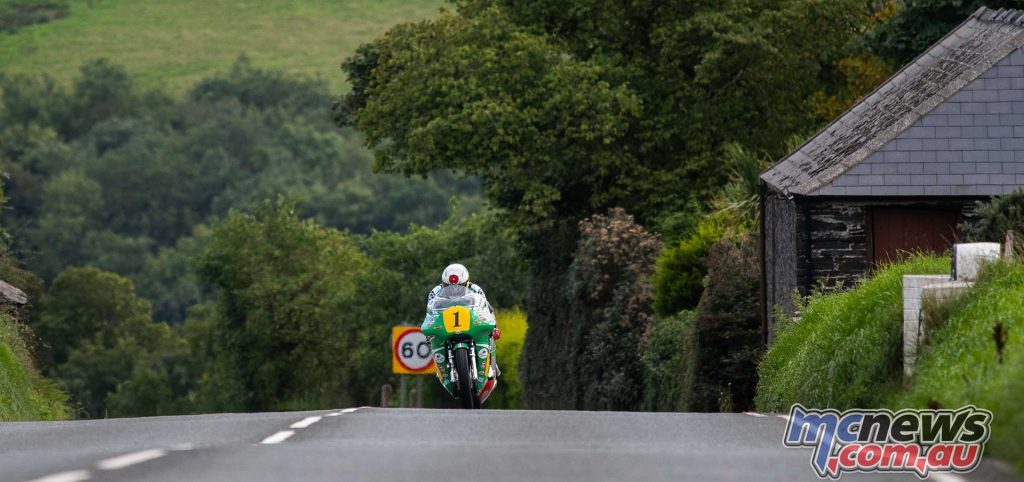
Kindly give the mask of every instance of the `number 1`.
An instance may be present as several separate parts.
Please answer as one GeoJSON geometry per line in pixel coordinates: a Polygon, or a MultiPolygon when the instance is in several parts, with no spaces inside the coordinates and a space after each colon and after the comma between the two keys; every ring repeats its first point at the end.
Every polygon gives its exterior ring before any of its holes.
{"type": "Polygon", "coordinates": [[[455,320],[454,327],[459,327],[459,313],[460,312],[456,311],[454,313],[455,320]]]}

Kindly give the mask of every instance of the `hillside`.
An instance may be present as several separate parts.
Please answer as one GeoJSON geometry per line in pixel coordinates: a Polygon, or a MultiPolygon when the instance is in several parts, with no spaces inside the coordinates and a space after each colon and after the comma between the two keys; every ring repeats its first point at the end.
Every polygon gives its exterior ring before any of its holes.
{"type": "Polygon", "coordinates": [[[148,0],[144,2],[123,0],[73,0],[68,17],[52,23],[24,28],[13,34],[0,34],[0,59],[4,73],[47,73],[65,84],[74,78],[83,61],[103,56],[125,67],[139,86],[146,87],[165,85],[172,93],[181,93],[201,78],[223,70],[243,52],[252,59],[254,66],[281,68],[289,73],[323,77],[329,81],[333,93],[347,88],[338,66],[359,44],[378,37],[394,24],[424,18],[437,12],[444,2],[440,0],[345,0],[329,2],[291,2],[280,0],[209,2],[198,0],[148,0]]]}

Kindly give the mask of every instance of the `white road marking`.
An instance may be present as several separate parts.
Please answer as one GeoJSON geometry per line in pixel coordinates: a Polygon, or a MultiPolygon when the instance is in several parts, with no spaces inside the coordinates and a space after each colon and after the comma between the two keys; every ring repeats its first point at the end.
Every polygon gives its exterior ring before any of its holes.
{"type": "Polygon", "coordinates": [[[277,444],[282,442],[286,440],[292,436],[296,432],[289,430],[281,431],[269,436],[259,443],[264,444],[277,444]]]}
{"type": "Polygon", "coordinates": [[[766,415],[760,413],[752,412],[742,412],[746,415],[752,416],[755,417],[766,417],[766,415]]]}
{"type": "Polygon", "coordinates": [[[123,455],[103,460],[97,463],[97,468],[104,470],[116,470],[165,456],[167,454],[166,450],[160,449],[150,449],[123,455]]]}
{"type": "Polygon", "coordinates": [[[92,476],[88,470],[75,470],[73,471],[69,471],[53,474],[29,481],[30,482],[78,482],[87,480],[92,476]]]}
{"type": "Polygon", "coordinates": [[[356,411],[362,407],[358,407],[354,408],[347,408],[340,411],[327,414],[327,416],[332,417],[334,417],[339,416],[343,414],[352,413],[356,411]]]}
{"type": "Polygon", "coordinates": [[[966,482],[968,480],[961,476],[955,474],[949,473],[932,473],[927,480],[933,480],[937,482],[966,482]]]}
{"type": "Polygon", "coordinates": [[[304,419],[300,421],[293,423],[289,428],[298,429],[302,429],[306,428],[322,419],[322,417],[318,416],[312,416],[304,419]]]}
{"type": "Polygon", "coordinates": [[[775,416],[784,420],[788,423],[790,419],[788,414],[775,414],[775,416]]]}

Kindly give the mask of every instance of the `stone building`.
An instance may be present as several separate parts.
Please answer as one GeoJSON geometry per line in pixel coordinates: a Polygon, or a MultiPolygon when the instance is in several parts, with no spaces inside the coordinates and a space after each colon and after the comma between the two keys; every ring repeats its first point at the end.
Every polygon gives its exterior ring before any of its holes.
{"type": "Polygon", "coordinates": [[[762,310],[765,342],[774,335],[773,306],[791,312],[793,292],[805,295],[816,285],[850,284],[882,262],[897,259],[911,251],[943,252],[958,238],[957,226],[970,212],[976,201],[1017,190],[1024,182],[1024,11],[981,9],[796,150],[761,175],[762,310]]]}

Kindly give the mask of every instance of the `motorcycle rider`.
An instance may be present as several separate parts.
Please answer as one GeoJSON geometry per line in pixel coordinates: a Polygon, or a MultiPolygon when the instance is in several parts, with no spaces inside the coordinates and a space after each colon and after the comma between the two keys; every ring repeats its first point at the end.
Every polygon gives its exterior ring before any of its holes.
{"type": "MultiPolygon", "coordinates": [[[[470,292],[480,296],[482,298],[487,309],[487,313],[482,313],[479,315],[487,317],[496,322],[496,320],[493,308],[487,300],[484,291],[480,286],[470,282],[469,274],[467,269],[464,265],[455,263],[447,266],[443,271],[441,277],[442,282],[431,290],[427,297],[427,311],[426,320],[432,319],[434,315],[431,311],[431,303],[438,294],[446,287],[453,285],[461,285],[466,287],[470,292]]],[[[492,353],[494,348],[493,340],[500,339],[501,333],[499,329],[495,326],[492,336],[492,353]]],[[[494,369],[495,377],[500,376],[500,371],[497,365],[496,357],[492,357],[492,364],[494,369]]]]}

